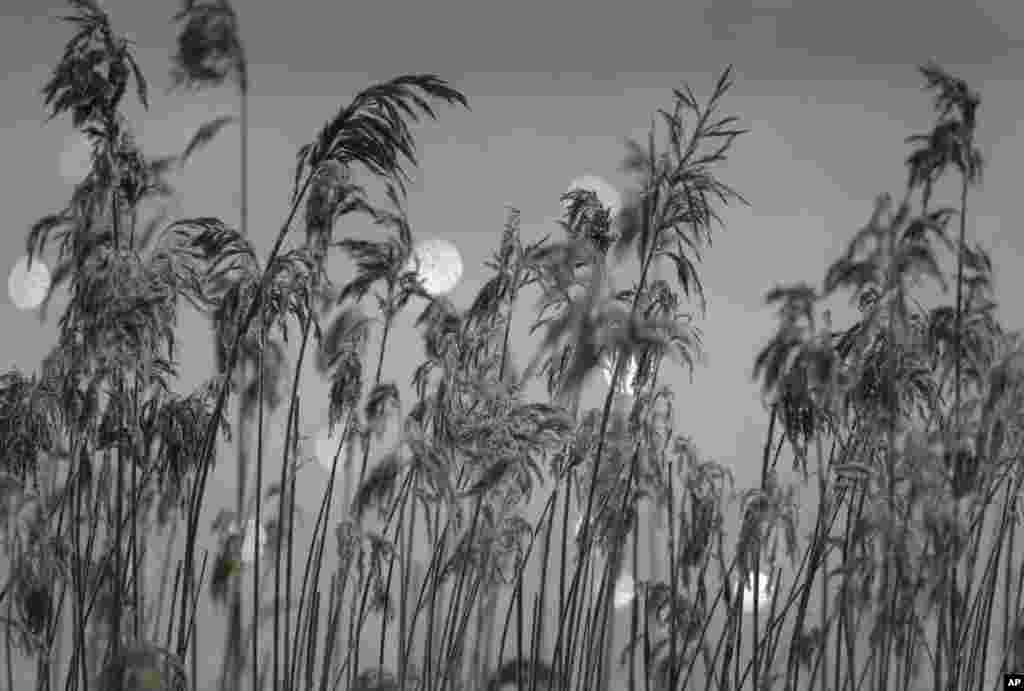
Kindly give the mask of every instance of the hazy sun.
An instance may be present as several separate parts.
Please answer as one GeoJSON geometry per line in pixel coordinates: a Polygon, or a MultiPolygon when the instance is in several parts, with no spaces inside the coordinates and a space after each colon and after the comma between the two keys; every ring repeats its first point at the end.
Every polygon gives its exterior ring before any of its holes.
{"type": "Polygon", "coordinates": [[[8,284],[9,299],[20,310],[34,310],[42,303],[46,296],[50,285],[50,274],[48,269],[41,259],[37,257],[33,259],[31,266],[28,265],[28,256],[22,256],[12,267],[9,275],[8,284]]]}
{"type": "Polygon", "coordinates": [[[623,571],[620,575],[616,583],[613,598],[613,604],[616,609],[622,609],[629,606],[633,601],[635,597],[635,583],[631,573],[627,571],[623,571]]]}
{"type": "MultiPolygon", "coordinates": [[[[620,375],[617,390],[618,393],[623,395],[632,396],[634,392],[634,380],[637,370],[637,363],[635,357],[631,356],[623,371],[620,375]]],[[[601,358],[601,370],[607,385],[611,385],[616,365],[617,357],[610,358],[606,355],[601,358]]]]}
{"type": "Polygon", "coordinates": [[[431,238],[417,244],[406,268],[410,271],[416,271],[424,290],[432,296],[438,296],[448,293],[454,289],[460,280],[463,270],[463,266],[460,254],[456,246],[450,242],[440,238],[431,238]]]}
{"type": "Polygon", "coordinates": [[[260,553],[261,559],[266,553],[267,537],[265,532],[262,528],[257,530],[257,524],[255,519],[248,519],[245,524],[241,549],[241,559],[243,563],[248,564],[254,563],[256,558],[256,541],[259,540],[260,553]]]}
{"type": "Polygon", "coordinates": [[[754,612],[755,606],[759,612],[770,606],[772,598],[771,580],[768,574],[762,572],[759,577],[758,590],[755,596],[754,579],[754,574],[750,574],[748,582],[743,590],[743,601],[742,605],[745,613],[750,614],[754,612]]]}
{"type": "MultiPolygon", "coordinates": [[[[339,442],[342,436],[342,427],[340,424],[334,431],[332,436],[330,429],[326,426],[317,433],[315,444],[315,454],[318,464],[328,472],[332,469],[335,455],[337,453],[339,442]]],[[[339,458],[338,468],[342,466],[343,458],[339,458]]]]}
{"type": "Polygon", "coordinates": [[[579,189],[588,190],[594,192],[603,206],[609,209],[611,217],[615,217],[621,208],[622,203],[620,194],[616,188],[604,179],[598,176],[588,174],[575,179],[569,184],[568,192],[579,189]]]}

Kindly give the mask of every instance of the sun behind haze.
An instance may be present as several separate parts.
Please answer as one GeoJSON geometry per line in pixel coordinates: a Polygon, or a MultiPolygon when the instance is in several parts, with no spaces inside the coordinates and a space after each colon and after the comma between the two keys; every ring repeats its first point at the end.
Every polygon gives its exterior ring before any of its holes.
{"type": "Polygon", "coordinates": [[[417,243],[407,269],[416,271],[424,289],[432,296],[440,296],[451,292],[458,284],[463,272],[463,266],[460,253],[454,244],[441,238],[432,238],[417,243]]]}
{"type": "Polygon", "coordinates": [[[46,264],[38,257],[34,257],[30,267],[27,255],[19,258],[11,268],[8,280],[8,292],[11,303],[20,310],[25,311],[37,309],[45,298],[49,289],[50,281],[50,274],[46,264]]]}
{"type": "Polygon", "coordinates": [[[622,208],[622,198],[618,190],[605,179],[596,175],[586,174],[575,179],[571,182],[567,191],[571,192],[578,189],[586,190],[594,192],[603,206],[609,210],[613,219],[622,208]]]}

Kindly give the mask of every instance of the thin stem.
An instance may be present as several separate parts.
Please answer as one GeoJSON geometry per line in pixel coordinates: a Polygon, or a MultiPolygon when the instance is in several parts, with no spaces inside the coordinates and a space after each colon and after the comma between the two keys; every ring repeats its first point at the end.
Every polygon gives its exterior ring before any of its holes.
{"type": "MultiPolygon", "coordinates": [[[[193,589],[192,570],[199,517],[221,418],[229,389],[230,379],[238,361],[241,340],[259,309],[261,299],[252,299],[235,335],[215,406],[205,436],[197,485],[190,498],[189,512],[184,557],[185,561],[179,636],[177,651],[180,658],[185,655],[187,603],[193,589]]],[[[269,269],[273,266],[301,201],[312,182],[313,178],[311,174],[306,176],[302,186],[295,195],[285,222],[279,232],[269,255],[259,286],[259,295],[264,293],[272,276],[269,269]]]]}
{"type": "Polygon", "coordinates": [[[295,469],[290,467],[291,454],[298,411],[298,387],[310,332],[311,315],[308,311],[303,317],[302,336],[297,363],[293,376],[282,460],[277,528],[277,548],[275,553],[274,630],[273,677],[275,688],[279,687],[282,681],[278,649],[281,645],[280,634],[281,566],[282,557],[286,559],[285,609],[283,626],[284,630],[283,669],[284,675],[288,675],[290,658],[288,644],[290,637],[291,599],[292,534],[295,506],[294,488],[295,484],[295,469]],[[282,545],[285,535],[284,521],[288,520],[287,549],[282,545]]]}
{"type": "MultiPolygon", "coordinates": [[[[379,349],[375,374],[374,379],[374,387],[378,386],[381,380],[383,364],[388,340],[394,316],[390,309],[390,302],[393,297],[394,292],[393,287],[389,286],[389,306],[385,318],[384,329],[379,349]]],[[[367,438],[364,448],[363,456],[360,469],[360,473],[357,487],[362,486],[365,479],[365,474],[371,446],[367,438]]]]}

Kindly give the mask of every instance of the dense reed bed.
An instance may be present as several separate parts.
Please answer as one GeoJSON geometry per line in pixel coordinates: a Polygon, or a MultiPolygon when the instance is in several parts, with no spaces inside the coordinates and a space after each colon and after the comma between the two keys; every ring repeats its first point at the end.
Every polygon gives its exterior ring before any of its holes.
{"type": "Polygon", "coordinates": [[[703,292],[698,265],[728,205],[746,203],[716,173],[745,130],[725,106],[733,75],[726,69],[702,100],[684,84],[658,112],[647,141],[631,144],[623,164],[636,181],[617,215],[586,190],[567,195],[558,237],[524,240],[515,209],[497,229],[486,281],[468,310],[427,292],[409,262],[415,242],[403,201],[407,172],[418,164],[412,127],[468,100],[434,74],[402,76],[360,91],[298,152],[289,209],[265,258],[249,239],[247,71],[238,18],[228,2],[185,2],[172,75],[180,87],[237,86],[240,115],[203,126],[180,156],[152,159],[140,152],[120,107],[129,90],[146,106],[147,85],[126,43],[92,0],[71,0],[73,37],[43,91],[54,117],[67,115],[95,147],[91,170],[62,209],[36,222],[27,236],[28,253],[55,258],[54,287],[68,291],[56,344],[35,376],[13,371],[0,377],[0,457],[6,577],[2,592],[6,686],[14,690],[196,689],[308,691],[644,689],[982,689],[1001,670],[1024,669],[1020,609],[1024,569],[1015,556],[1021,482],[1021,340],[995,320],[990,258],[970,241],[969,196],[983,168],[974,140],[979,96],[935,64],[920,69],[936,109],[932,128],[910,141],[905,190],[885,197],[818,283],[781,284],[766,295],[778,309],[778,330],[754,361],[769,420],[758,487],[736,488],[725,465],[703,457],[678,427],[673,406],[682,372],[700,363],[703,292]],[[238,228],[218,218],[143,216],[174,195],[166,176],[229,124],[241,132],[242,214],[238,228]],[[176,317],[186,305],[209,318],[217,368],[202,388],[177,394],[176,317]],[[298,430],[309,409],[326,409],[336,445],[316,508],[300,519],[296,486],[309,454],[298,430]],[[397,317],[415,306],[425,354],[409,386],[389,378],[388,341],[397,317]],[[210,473],[226,437],[233,439],[238,480],[234,507],[213,507],[212,534],[202,525],[210,473]],[[536,334],[539,346],[519,372],[508,346],[516,330],[536,334]],[[303,368],[316,370],[329,386],[326,402],[300,398],[303,368]],[[605,362],[609,381],[598,407],[587,408],[583,393],[605,362]],[[826,306],[848,297],[857,308],[849,324],[833,325],[826,306]],[[960,193],[948,206],[932,196],[940,180],[954,181],[960,193]],[[218,678],[198,678],[200,656],[222,659],[218,678]],[[225,620],[223,644],[196,624],[214,616],[225,620]],[[373,222],[372,237],[350,235],[345,225],[358,216],[373,222]],[[283,443],[271,455],[269,425],[283,429],[283,443]],[[736,535],[724,529],[730,511],[738,511],[736,535]],[[809,511],[798,525],[798,487],[809,511]],[[353,270],[331,269],[346,254],[353,270]]]}

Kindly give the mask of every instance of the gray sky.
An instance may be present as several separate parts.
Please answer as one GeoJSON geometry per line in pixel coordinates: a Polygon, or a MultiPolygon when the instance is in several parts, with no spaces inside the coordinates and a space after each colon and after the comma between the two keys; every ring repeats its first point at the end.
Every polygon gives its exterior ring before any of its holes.
{"type": "MultiPolygon", "coordinates": [[[[867,220],[878,192],[902,192],[906,135],[929,128],[932,114],[914,65],[932,57],[983,93],[979,142],[989,162],[985,184],[972,198],[971,233],[994,253],[1002,316],[1012,328],[1024,325],[1024,306],[1006,299],[1024,290],[1017,257],[1024,246],[1011,206],[1018,201],[1024,138],[1019,122],[1024,103],[1019,74],[1024,63],[1024,4],[1014,0],[976,2],[792,0],[732,0],[664,3],[313,2],[236,2],[252,70],[251,233],[264,254],[286,211],[295,151],[360,89],[400,73],[435,71],[468,96],[472,111],[441,110],[439,121],[414,128],[423,163],[408,197],[414,234],[443,236],[460,246],[466,269],[454,302],[467,307],[485,275],[482,265],[500,235],[506,202],[520,208],[527,239],[554,231],[560,195],[572,179],[585,173],[599,174],[623,189],[631,182],[618,172],[625,137],[643,137],[654,109],[671,105],[671,90],[685,80],[705,99],[720,68],[734,63],[737,84],[722,106],[753,131],[739,141],[721,178],[746,196],[753,206],[724,211],[725,226],[700,268],[709,301],[708,319],[702,325],[710,361],[689,381],[676,372],[680,431],[691,435],[704,453],[730,465],[742,486],[755,482],[766,420],[750,373],[753,357],[775,327],[773,316],[761,306],[764,293],[779,281],[818,280],[852,233],[867,220]]],[[[0,30],[0,59],[7,69],[0,112],[0,146],[9,183],[0,186],[0,202],[9,220],[0,242],[3,275],[22,250],[26,230],[35,219],[60,207],[71,191],[58,177],[57,158],[71,130],[69,118],[45,124],[40,90],[71,32],[47,18],[62,14],[63,3],[7,0],[0,30]]],[[[145,151],[152,154],[179,151],[198,124],[237,107],[230,89],[191,95],[163,93],[176,29],[168,22],[179,4],[106,0],[116,28],[133,36],[152,91],[150,113],[130,103],[145,151]]],[[[218,215],[230,223],[238,221],[237,130],[229,129],[197,158],[178,183],[185,215],[218,215]]],[[[55,335],[55,315],[48,325],[14,309],[4,296],[0,313],[8,335],[0,349],[0,366],[34,369],[55,335]]],[[[192,386],[209,373],[210,341],[202,319],[182,317],[184,384],[192,386]]],[[[389,348],[386,370],[404,387],[422,351],[408,314],[389,348]]],[[[214,478],[214,504],[230,503],[231,463],[223,463],[214,478]]],[[[311,380],[304,401],[310,430],[327,390],[311,380]]],[[[521,367],[531,352],[525,337],[515,350],[521,367]]],[[[310,478],[310,497],[323,479],[310,478]]]]}

